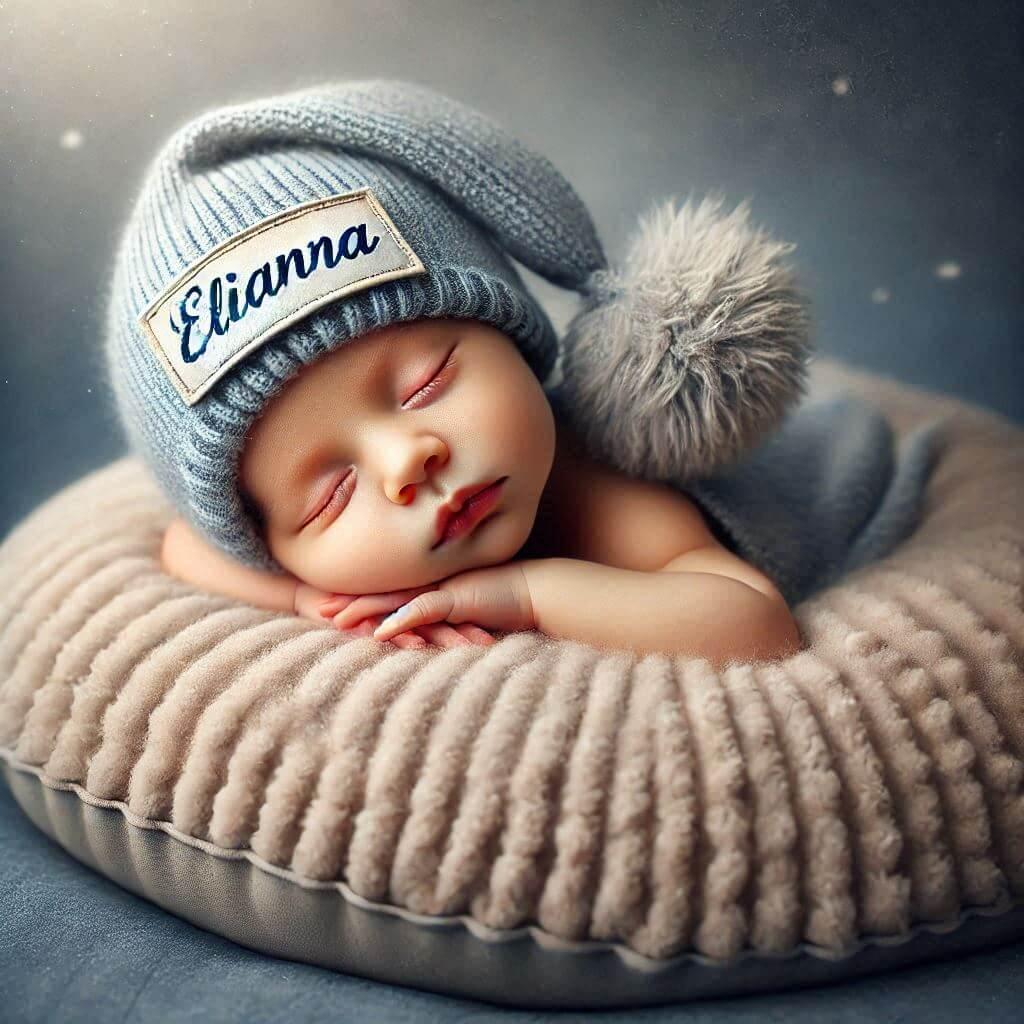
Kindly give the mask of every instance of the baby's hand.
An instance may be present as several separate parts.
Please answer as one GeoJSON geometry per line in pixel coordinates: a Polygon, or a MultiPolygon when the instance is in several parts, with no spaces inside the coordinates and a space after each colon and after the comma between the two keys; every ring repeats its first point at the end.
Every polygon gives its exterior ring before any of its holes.
{"type": "Polygon", "coordinates": [[[373,634],[379,640],[387,640],[410,630],[422,632],[444,628],[463,630],[472,622],[472,629],[479,629],[478,622],[490,628],[509,632],[535,629],[535,618],[522,562],[515,561],[458,573],[433,584],[382,594],[364,595],[354,602],[348,599],[338,609],[327,603],[324,614],[333,614],[336,626],[348,628],[368,616],[379,616],[383,611],[392,613],[373,634]]]}
{"type": "MultiPolygon", "coordinates": [[[[372,636],[375,630],[385,618],[385,614],[370,614],[371,608],[365,607],[361,616],[344,624],[339,621],[342,612],[357,599],[364,598],[364,606],[373,601],[379,605],[382,598],[388,610],[394,607],[392,598],[399,593],[408,595],[407,600],[416,594],[433,588],[425,587],[382,595],[352,595],[329,593],[300,583],[296,598],[297,606],[302,604],[304,609],[297,608],[300,614],[306,614],[320,622],[330,618],[339,631],[356,636],[372,636]],[[301,588],[308,588],[304,594],[301,588]]],[[[487,646],[496,642],[490,633],[474,624],[466,622],[461,624],[433,623],[399,632],[389,638],[399,648],[419,649],[429,646],[429,641],[442,648],[473,644],[487,646]]]]}
{"type": "Polygon", "coordinates": [[[320,608],[324,601],[335,596],[331,593],[299,580],[296,585],[293,610],[296,614],[322,624],[323,620],[320,614],[320,608]]]}

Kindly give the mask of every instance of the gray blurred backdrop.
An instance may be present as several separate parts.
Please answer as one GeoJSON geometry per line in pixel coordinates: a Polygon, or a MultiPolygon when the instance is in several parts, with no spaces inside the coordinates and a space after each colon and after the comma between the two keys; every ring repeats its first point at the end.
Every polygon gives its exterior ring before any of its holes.
{"type": "MultiPolygon", "coordinates": [[[[552,159],[589,204],[612,262],[622,254],[637,217],[661,197],[724,193],[729,207],[749,196],[755,221],[798,246],[793,257],[812,298],[819,351],[935,389],[954,392],[1024,422],[1020,214],[1021,31],[1014,3],[863,5],[854,4],[547,0],[448,0],[444,2],[289,0],[288,4],[5,0],[0,6],[0,259],[0,426],[3,432],[0,538],[45,496],[128,450],[105,388],[101,357],[103,302],[116,242],[147,163],[169,132],[208,107],[343,77],[402,77],[420,81],[478,106],[552,159]]],[[[557,326],[564,326],[577,300],[526,272],[557,326]]]]}
{"type": "MultiPolygon", "coordinates": [[[[730,207],[749,196],[755,221],[797,246],[793,259],[812,298],[818,351],[918,385],[958,394],[1024,422],[1021,290],[1021,23],[1013,2],[909,4],[698,2],[407,0],[163,3],[96,0],[0,0],[0,431],[0,538],[44,498],[128,450],[104,384],[101,348],[104,299],[117,240],[148,162],[169,133],[206,108],[345,77],[405,77],[434,87],[477,106],[547,155],[570,179],[592,211],[612,262],[620,258],[637,217],[662,197],[723,193],[730,207]]],[[[1024,998],[1024,946],[800,993],[679,1008],[687,1020],[786,1020],[1000,1019],[1024,998]]],[[[576,300],[524,271],[559,328],[567,322],[576,300]]],[[[340,1007],[347,985],[369,983],[337,976],[340,1007]]]]}

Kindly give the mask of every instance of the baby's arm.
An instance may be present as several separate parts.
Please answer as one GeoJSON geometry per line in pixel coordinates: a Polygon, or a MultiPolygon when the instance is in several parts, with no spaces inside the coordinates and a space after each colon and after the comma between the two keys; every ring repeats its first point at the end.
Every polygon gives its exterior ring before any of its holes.
{"type": "Polygon", "coordinates": [[[633,571],[585,561],[557,558],[522,562],[538,629],[551,636],[571,639],[597,646],[628,647],[641,654],[658,653],[703,657],[719,669],[728,663],[786,658],[802,649],[800,630],[782,596],[756,570],[720,546],[691,551],[657,571],[633,571]]]}
{"type": "Polygon", "coordinates": [[[640,653],[680,654],[705,658],[719,669],[731,661],[745,662],[786,658],[802,649],[800,630],[781,595],[767,577],[722,547],[699,547],[671,560],[659,570],[632,570],[568,557],[519,560],[457,573],[424,592],[400,591],[356,600],[334,619],[341,628],[369,612],[394,611],[373,633],[377,639],[388,639],[393,633],[435,622],[476,622],[488,628],[511,631],[535,629],[552,637],[640,653]]]}
{"type": "Polygon", "coordinates": [[[246,567],[211,546],[194,531],[184,519],[178,517],[171,522],[166,530],[161,550],[161,566],[167,574],[197,586],[204,590],[228,596],[266,609],[296,613],[296,596],[299,579],[291,574],[282,576],[246,567]]]}

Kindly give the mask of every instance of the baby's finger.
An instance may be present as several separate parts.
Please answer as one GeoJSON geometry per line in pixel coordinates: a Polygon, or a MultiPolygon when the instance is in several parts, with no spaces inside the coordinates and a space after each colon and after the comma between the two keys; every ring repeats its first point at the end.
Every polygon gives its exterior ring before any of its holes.
{"type": "Polygon", "coordinates": [[[360,622],[349,627],[339,629],[339,631],[353,637],[364,636],[372,636],[377,621],[368,619],[360,622]]]}
{"type": "MultiPolygon", "coordinates": [[[[398,634],[391,638],[392,642],[399,648],[420,649],[427,647],[428,643],[423,637],[410,630],[398,634]]],[[[381,620],[382,616],[374,616],[363,620],[351,627],[339,630],[347,635],[354,637],[367,636],[372,636],[374,630],[381,620]]]]}
{"type": "Polygon", "coordinates": [[[409,649],[422,649],[429,646],[428,642],[424,637],[413,631],[406,631],[391,638],[391,642],[394,643],[397,647],[409,649]]]}
{"type": "Polygon", "coordinates": [[[492,634],[477,625],[470,623],[460,623],[453,626],[455,630],[474,643],[485,646],[491,645],[496,642],[492,634]]]}
{"type": "Polygon", "coordinates": [[[361,595],[343,594],[336,593],[322,600],[318,606],[319,613],[325,618],[331,618],[336,614],[341,611],[357,599],[361,595]]]}
{"type": "Polygon", "coordinates": [[[388,612],[394,606],[388,599],[388,595],[364,595],[355,598],[339,609],[335,608],[333,604],[328,602],[321,609],[321,615],[332,620],[338,628],[347,628],[353,626],[362,619],[375,615],[388,612]]]}
{"type": "Polygon", "coordinates": [[[361,595],[333,616],[335,624],[341,628],[345,628],[365,617],[386,614],[408,602],[419,593],[432,588],[428,586],[378,594],[361,595]]]}
{"type": "Polygon", "coordinates": [[[415,631],[437,646],[444,648],[472,645],[473,641],[465,636],[458,630],[448,623],[431,623],[417,627],[415,631]]]}
{"type": "Polygon", "coordinates": [[[330,617],[334,626],[340,629],[348,629],[353,627],[361,621],[373,619],[375,623],[379,621],[396,606],[392,603],[387,601],[385,595],[369,595],[360,597],[345,608],[330,617]]]}
{"type": "Polygon", "coordinates": [[[325,618],[331,618],[339,612],[343,610],[359,599],[362,595],[339,594],[335,593],[321,600],[318,606],[319,613],[325,618]]]}
{"type": "Polygon", "coordinates": [[[398,633],[428,625],[435,622],[443,622],[445,618],[445,613],[436,609],[424,608],[421,603],[407,602],[395,612],[383,619],[374,631],[375,638],[379,640],[387,640],[398,633]]]}

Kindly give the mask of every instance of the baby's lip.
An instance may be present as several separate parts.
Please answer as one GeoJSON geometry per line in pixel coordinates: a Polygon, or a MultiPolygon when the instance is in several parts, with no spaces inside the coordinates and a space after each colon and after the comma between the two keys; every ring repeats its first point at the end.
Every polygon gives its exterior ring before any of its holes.
{"type": "Polygon", "coordinates": [[[439,507],[435,521],[435,541],[432,547],[436,548],[442,543],[446,527],[451,517],[459,512],[469,499],[496,483],[505,479],[505,476],[481,482],[458,489],[450,499],[439,507]]]}

